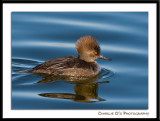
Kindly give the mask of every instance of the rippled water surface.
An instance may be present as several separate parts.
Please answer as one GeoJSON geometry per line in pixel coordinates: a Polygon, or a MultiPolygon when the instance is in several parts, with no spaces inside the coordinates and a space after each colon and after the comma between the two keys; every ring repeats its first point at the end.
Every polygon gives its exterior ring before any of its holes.
{"type": "Polygon", "coordinates": [[[13,12],[12,15],[12,86],[12,109],[148,109],[148,12],[13,12]],[[77,53],[75,49],[75,44],[77,39],[85,35],[91,35],[99,41],[101,48],[101,53],[107,57],[112,58],[112,61],[98,60],[97,61],[102,68],[102,72],[94,78],[83,80],[61,78],[50,76],[38,75],[31,73],[16,73],[19,71],[29,69],[46,61],[52,59],[67,56],[77,56],[77,53]]]}

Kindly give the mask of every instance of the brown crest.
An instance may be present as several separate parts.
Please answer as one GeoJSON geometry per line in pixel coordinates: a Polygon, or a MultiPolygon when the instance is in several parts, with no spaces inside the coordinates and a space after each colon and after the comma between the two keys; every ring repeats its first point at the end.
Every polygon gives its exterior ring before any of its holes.
{"type": "Polygon", "coordinates": [[[86,51],[96,51],[99,56],[100,52],[100,49],[98,41],[94,38],[90,36],[85,36],[81,37],[81,38],[77,40],[76,47],[76,48],[78,52],[78,53],[82,53],[86,51]]]}

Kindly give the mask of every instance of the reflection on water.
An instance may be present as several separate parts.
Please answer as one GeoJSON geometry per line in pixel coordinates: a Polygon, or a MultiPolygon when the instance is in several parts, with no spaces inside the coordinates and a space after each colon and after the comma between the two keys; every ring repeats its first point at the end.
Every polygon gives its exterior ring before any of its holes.
{"type": "Polygon", "coordinates": [[[86,102],[91,103],[99,101],[104,101],[106,100],[99,97],[98,96],[98,85],[101,84],[105,83],[109,83],[109,81],[101,82],[95,82],[81,83],[76,81],[76,83],[74,89],[75,94],[69,93],[44,93],[38,94],[41,96],[51,98],[67,99],[68,99],[72,100],[76,102],[86,102]]]}
{"type": "Polygon", "coordinates": [[[64,77],[48,75],[48,76],[45,74],[37,74],[40,76],[44,76],[44,78],[36,83],[36,84],[40,84],[44,83],[53,82],[59,80],[63,80],[68,82],[69,83],[75,84],[74,89],[75,94],[69,93],[42,93],[37,95],[39,95],[45,97],[51,98],[68,99],[78,102],[91,102],[91,103],[99,101],[104,101],[106,100],[99,97],[98,96],[98,85],[101,84],[105,83],[109,83],[109,81],[105,81],[97,82],[95,81],[102,79],[103,76],[103,80],[108,78],[109,77],[110,77],[114,74],[108,70],[104,69],[102,69],[101,73],[98,75],[94,77],[90,78],[84,78],[68,77],[64,77]]]}

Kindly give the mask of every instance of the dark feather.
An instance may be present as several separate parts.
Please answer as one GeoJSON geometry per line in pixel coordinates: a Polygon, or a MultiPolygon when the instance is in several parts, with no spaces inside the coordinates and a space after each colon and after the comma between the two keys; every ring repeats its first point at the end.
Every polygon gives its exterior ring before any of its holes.
{"type": "Polygon", "coordinates": [[[38,73],[42,73],[57,74],[63,73],[63,69],[70,68],[77,68],[90,69],[94,70],[97,69],[93,67],[95,67],[93,62],[87,62],[78,58],[75,56],[69,56],[65,57],[56,59],[49,60],[31,69],[31,72],[38,73]]]}

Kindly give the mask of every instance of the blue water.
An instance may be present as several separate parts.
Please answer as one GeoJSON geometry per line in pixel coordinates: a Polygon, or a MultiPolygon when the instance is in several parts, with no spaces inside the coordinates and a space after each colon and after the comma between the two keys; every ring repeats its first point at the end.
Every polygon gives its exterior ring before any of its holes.
{"type": "Polygon", "coordinates": [[[12,89],[12,109],[148,109],[148,12],[13,12],[12,15],[12,89]],[[30,73],[16,73],[19,71],[29,69],[51,59],[67,56],[77,56],[77,53],[75,49],[75,44],[77,39],[85,35],[91,35],[99,41],[101,48],[101,53],[107,57],[112,58],[112,61],[102,60],[96,60],[102,68],[102,72],[96,78],[88,79],[84,81],[70,80],[52,77],[47,77],[30,73]]]}

